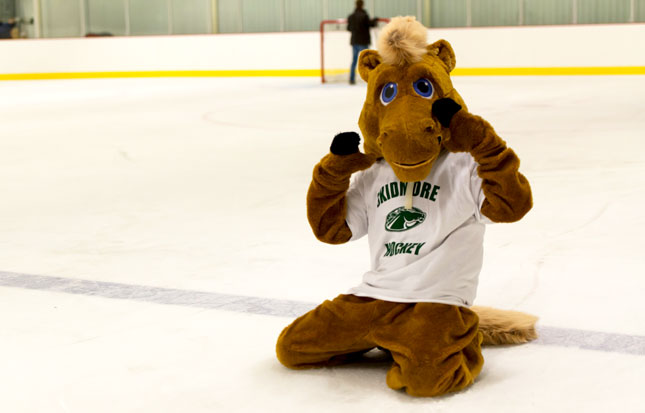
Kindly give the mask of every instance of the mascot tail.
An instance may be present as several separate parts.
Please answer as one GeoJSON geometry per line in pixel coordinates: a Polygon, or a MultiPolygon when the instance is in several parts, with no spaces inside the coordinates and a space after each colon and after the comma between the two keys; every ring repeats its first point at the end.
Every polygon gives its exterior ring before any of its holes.
{"type": "Polygon", "coordinates": [[[538,318],[532,315],[520,312],[507,310],[501,310],[493,308],[480,306],[474,306],[470,308],[479,316],[479,329],[483,334],[483,345],[500,345],[525,343],[533,340],[538,337],[535,327],[538,318]]]}

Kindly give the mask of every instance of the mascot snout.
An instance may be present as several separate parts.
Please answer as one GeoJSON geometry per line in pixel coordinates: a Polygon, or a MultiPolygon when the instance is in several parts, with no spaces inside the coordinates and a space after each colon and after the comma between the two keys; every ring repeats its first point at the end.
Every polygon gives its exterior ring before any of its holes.
{"type": "Polygon", "coordinates": [[[422,180],[430,173],[433,164],[441,152],[441,125],[429,116],[419,114],[419,118],[408,112],[407,116],[391,116],[392,121],[388,123],[386,118],[380,134],[377,139],[377,144],[383,157],[392,167],[398,178],[403,182],[413,182],[422,180]]]}

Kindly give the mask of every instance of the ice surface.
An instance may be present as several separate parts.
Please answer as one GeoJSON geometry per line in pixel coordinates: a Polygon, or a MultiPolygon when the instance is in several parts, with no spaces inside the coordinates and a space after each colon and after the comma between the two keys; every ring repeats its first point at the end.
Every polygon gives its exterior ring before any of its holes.
{"type": "Polygon", "coordinates": [[[461,393],[436,399],[413,399],[384,385],[388,362],[311,371],[288,371],[274,359],[275,339],[290,318],[253,313],[251,306],[226,310],[144,300],[129,291],[192,291],[197,301],[222,295],[259,297],[269,304],[290,301],[313,305],[358,283],[369,262],[366,241],[332,247],[315,241],[305,218],[304,200],[313,165],[327,152],[332,137],[340,131],[355,130],[365,91],[364,85],[319,85],[316,79],[123,79],[16,82],[0,82],[0,273],[25,275],[20,286],[0,286],[0,412],[91,412],[424,411],[569,412],[643,412],[642,379],[645,375],[645,354],[625,354],[620,341],[601,343],[599,352],[574,347],[580,336],[642,339],[645,334],[643,231],[645,227],[645,76],[457,78],[453,81],[472,112],[486,118],[522,159],[521,169],[531,182],[536,206],[519,224],[489,226],[477,304],[527,311],[540,316],[540,325],[565,335],[547,343],[485,350],[486,366],[476,385],[461,393]],[[80,280],[75,293],[50,291],[36,275],[80,280]],[[137,286],[116,298],[87,293],[92,280],[99,291],[108,284],[137,286]]]}

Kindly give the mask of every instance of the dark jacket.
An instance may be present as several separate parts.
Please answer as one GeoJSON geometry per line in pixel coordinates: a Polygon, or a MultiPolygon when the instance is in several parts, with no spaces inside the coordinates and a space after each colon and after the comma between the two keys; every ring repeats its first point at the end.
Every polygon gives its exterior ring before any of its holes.
{"type": "Polygon", "coordinates": [[[366,11],[362,9],[356,9],[348,18],[348,24],[347,28],[351,33],[350,45],[370,45],[370,27],[374,27],[377,23],[377,19],[371,20],[366,11]]]}
{"type": "Polygon", "coordinates": [[[6,23],[0,22],[0,39],[10,39],[11,37],[11,31],[12,29],[15,25],[15,23],[6,23]]]}

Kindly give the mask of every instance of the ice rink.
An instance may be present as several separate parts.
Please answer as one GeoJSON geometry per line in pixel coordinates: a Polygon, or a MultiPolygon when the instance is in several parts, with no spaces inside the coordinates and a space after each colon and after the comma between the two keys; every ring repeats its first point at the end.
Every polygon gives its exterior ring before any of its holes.
{"type": "Polygon", "coordinates": [[[0,82],[0,411],[8,413],[131,412],[524,412],[645,412],[645,113],[645,76],[457,77],[452,80],[472,112],[486,118],[519,155],[534,193],[534,208],[520,223],[489,225],[477,304],[529,312],[539,316],[540,340],[527,345],[484,349],[485,368],[473,387],[462,392],[434,399],[418,399],[388,388],[384,378],[390,362],[376,356],[359,364],[330,369],[291,371],[278,364],[274,344],[280,331],[297,315],[359,283],[370,262],[366,239],[336,247],[317,242],[306,221],[305,196],[314,164],[327,153],[332,137],[340,131],[356,130],[366,85],[320,85],[316,78],[205,78],[76,80],[0,82]]]}

